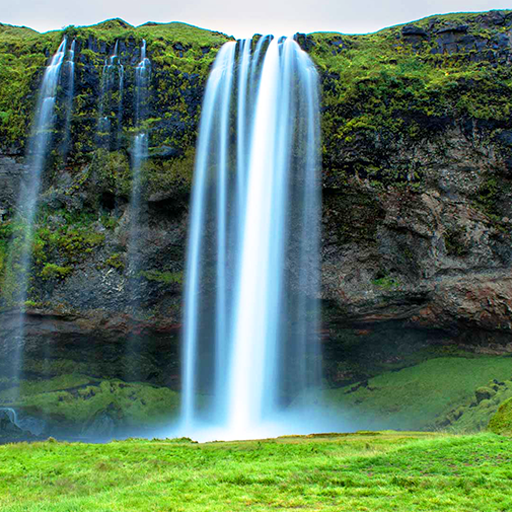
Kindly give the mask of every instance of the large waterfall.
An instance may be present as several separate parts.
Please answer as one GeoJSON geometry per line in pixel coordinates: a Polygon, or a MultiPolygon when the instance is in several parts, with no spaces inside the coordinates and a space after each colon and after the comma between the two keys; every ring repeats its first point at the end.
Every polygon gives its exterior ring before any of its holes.
{"type": "Polygon", "coordinates": [[[219,52],[208,81],[201,119],[193,191],[186,276],[184,328],[182,427],[184,433],[218,428],[220,438],[240,438],[267,434],[266,428],[294,399],[319,383],[318,315],[320,190],[319,185],[319,109],[316,71],[309,58],[292,38],[273,39],[265,36],[255,44],[252,40],[226,43],[219,52]]]}

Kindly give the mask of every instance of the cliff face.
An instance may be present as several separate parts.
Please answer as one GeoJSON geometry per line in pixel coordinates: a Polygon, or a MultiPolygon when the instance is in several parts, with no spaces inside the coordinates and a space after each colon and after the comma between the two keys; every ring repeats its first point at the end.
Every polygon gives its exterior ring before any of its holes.
{"type": "MultiPolygon", "coordinates": [[[[512,71],[512,11],[467,15],[437,16],[363,37],[334,34],[297,35],[297,40],[317,63],[322,88],[323,186],[322,294],[324,310],[325,371],[333,386],[364,379],[386,368],[401,368],[423,350],[445,350],[446,345],[483,353],[512,353],[512,71]]],[[[27,374],[39,375],[44,357],[43,343],[52,342],[55,354],[44,370],[57,376],[62,366],[88,364],[88,374],[179,386],[178,344],[181,316],[182,286],[194,149],[203,91],[211,63],[226,36],[178,24],[132,27],[116,19],[92,28],[66,28],[67,37],[77,39],[75,99],[68,156],[62,157],[64,113],[57,107],[57,128],[46,174],[35,244],[27,328],[27,374]],[[127,265],[130,181],[130,148],[133,130],[134,71],[143,37],[147,40],[152,66],[151,118],[147,121],[150,137],[150,158],[143,171],[145,198],[140,232],[143,272],[130,276],[127,265]],[[96,131],[102,67],[117,41],[126,74],[122,121],[116,145],[98,148],[96,131]],[[137,279],[144,313],[135,318],[127,289],[137,279]],[[137,339],[133,353],[142,353],[138,364],[125,358],[129,339],[137,339]]],[[[23,157],[38,85],[47,59],[62,39],[62,32],[40,35],[27,30],[0,25],[0,214],[0,274],[5,273],[5,259],[15,227],[12,220],[19,185],[28,172],[23,157]]],[[[16,306],[4,284],[0,322],[0,356],[7,362],[16,306]]]]}

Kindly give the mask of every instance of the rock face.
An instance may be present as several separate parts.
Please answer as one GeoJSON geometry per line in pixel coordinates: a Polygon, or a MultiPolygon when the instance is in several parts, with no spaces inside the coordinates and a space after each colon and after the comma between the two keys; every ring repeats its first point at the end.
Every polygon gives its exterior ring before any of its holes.
{"type": "Polygon", "coordinates": [[[36,441],[41,439],[27,431],[20,429],[13,421],[13,417],[8,411],[0,409],[0,444],[4,444],[16,442],[29,441],[36,441]]]}
{"type": "MultiPolygon", "coordinates": [[[[322,290],[326,376],[333,386],[360,380],[390,365],[397,368],[409,364],[406,356],[429,347],[455,346],[476,352],[497,354],[512,353],[512,119],[509,114],[512,50],[512,12],[505,11],[472,15],[438,16],[368,36],[345,36],[329,34],[296,35],[298,41],[317,63],[323,92],[323,203],[322,290]]],[[[112,26],[68,30],[68,38],[77,38],[76,95],[69,154],[65,162],[59,155],[60,134],[53,139],[54,151],[48,166],[35,245],[30,302],[27,315],[26,376],[57,375],[63,366],[98,377],[138,380],[179,389],[179,338],[189,197],[201,100],[208,71],[218,47],[228,38],[215,33],[177,26],[131,27],[121,23],[111,35],[112,26]],[[126,259],[129,227],[130,150],[133,115],[133,74],[142,37],[148,39],[148,54],[152,61],[152,117],[148,121],[151,142],[149,162],[144,170],[145,199],[139,231],[143,272],[135,276],[129,273],[126,259]],[[102,67],[118,37],[119,50],[126,74],[122,132],[119,147],[97,149],[95,142],[102,67]],[[42,370],[48,343],[53,356],[42,370]],[[139,297],[126,292],[136,280],[139,297]],[[143,314],[135,314],[134,302],[142,306],[143,314]]],[[[0,161],[0,273],[4,275],[17,193],[26,170],[22,158],[30,116],[45,59],[54,50],[60,36],[40,36],[46,56],[32,42],[17,50],[0,33],[0,46],[13,57],[12,66],[23,68],[23,56],[29,54],[39,63],[27,69],[28,100],[0,87],[0,111],[7,111],[7,94],[26,118],[10,113],[0,130],[3,140],[0,161]]],[[[18,306],[9,301],[9,288],[4,284],[0,322],[0,351],[4,367],[13,349],[12,324],[18,306]]],[[[110,428],[109,416],[102,415],[87,425],[93,431],[107,432],[110,428]]]]}

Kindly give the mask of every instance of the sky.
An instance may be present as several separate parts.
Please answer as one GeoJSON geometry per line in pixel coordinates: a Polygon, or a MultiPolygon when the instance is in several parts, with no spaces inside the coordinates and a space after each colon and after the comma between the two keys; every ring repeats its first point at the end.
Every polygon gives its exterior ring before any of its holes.
{"type": "Polygon", "coordinates": [[[511,1],[495,0],[380,0],[221,0],[24,0],[0,0],[0,22],[31,27],[41,32],[63,28],[69,25],[91,25],[110,18],[119,17],[133,25],[139,25],[149,21],[162,22],[179,21],[241,37],[248,37],[255,33],[290,34],[298,32],[331,31],[346,33],[368,33],[393,25],[415,20],[429,15],[451,12],[483,11],[487,10],[512,8],[511,1]]]}

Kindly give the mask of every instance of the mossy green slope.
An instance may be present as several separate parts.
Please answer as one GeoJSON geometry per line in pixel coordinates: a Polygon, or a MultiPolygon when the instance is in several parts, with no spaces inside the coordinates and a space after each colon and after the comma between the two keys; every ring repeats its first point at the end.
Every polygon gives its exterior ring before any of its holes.
{"type": "MultiPolygon", "coordinates": [[[[204,82],[217,50],[229,38],[223,34],[181,23],[170,23],[164,24],[148,23],[139,27],[134,27],[121,20],[114,19],[89,27],[77,27],[71,26],[62,31],[56,31],[40,34],[30,29],[0,24],[0,123],[1,147],[7,148],[11,145],[23,147],[30,125],[36,97],[38,84],[49,56],[54,53],[64,36],[75,39],[84,59],[77,62],[77,72],[80,76],[82,66],[90,64],[100,69],[104,64],[105,52],[112,48],[117,40],[131,42],[138,46],[146,38],[148,51],[154,64],[164,70],[199,74],[204,82]]],[[[75,124],[89,114],[85,111],[87,99],[83,90],[75,99],[76,106],[74,116],[75,124]]],[[[80,144],[86,144],[85,140],[76,145],[75,152],[81,153],[80,144]]],[[[161,83],[162,89],[158,90],[160,96],[168,94],[161,83]]]]}
{"type": "Polygon", "coordinates": [[[249,509],[254,511],[281,510],[394,511],[466,511],[495,512],[512,508],[509,483],[512,478],[512,441],[492,434],[463,437],[384,432],[344,436],[331,435],[308,438],[284,438],[273,440],[197,445],[186,440],[164,441],[127,441],[101,445],[71,444],[51,442],[0,446],[0,508],[6,512],[32,511],[61,512],[73,510],[88,511],[201,511],[232,512],[249,509]]]}
{"type": "Polygon", "coordinates": [[[79,374],[64,374],[54,378],[27,381],[22,383],[20,388],[10,387],[6,383],[2,383],[4,388],[0,393],[0,406],[12,406],[22,413],[38,418],[44,418],[49,426],[57,426],[57,431],[62,435],[72,431],[76,436],[81,430],[85,431],[100,415],[108,415],[115,424],[115,432],[125,431],[136,428],[141,432],[145,429],[152,429],[157,426],[166,425],[177,416],[179,408],[179,395],[170,389],[137,382],[128,383],[118,380],[99,379],[79,374]]]}
{"type": "Polygon", "coordinates": [[[507,400],[501,404],[498,410],[492,417],[489,423],[489,430],[497,434],[512,436],[512,397],[507,400]]]}
{"type": "Polygon", "coordinates": [[[501,402],[512,395],[512,357],[498,357],[480,356],[467,358],[461,357],[438,357],[399,371],[386,372],[367,381],[335,390],[326,391],[327,403],[358,428],[378,429],[387,428],[410,430],[450,428],[456,431],[475,431],[485,429],[491,417],[501,402]],[[479,395],[482,386],[488,386],[489,396],[479,395]]]}

